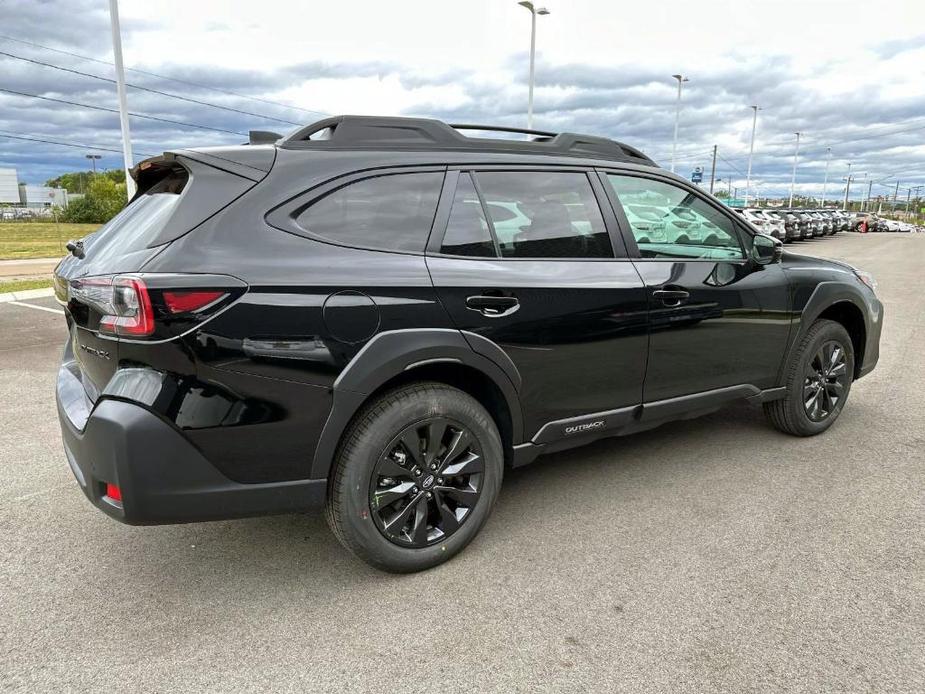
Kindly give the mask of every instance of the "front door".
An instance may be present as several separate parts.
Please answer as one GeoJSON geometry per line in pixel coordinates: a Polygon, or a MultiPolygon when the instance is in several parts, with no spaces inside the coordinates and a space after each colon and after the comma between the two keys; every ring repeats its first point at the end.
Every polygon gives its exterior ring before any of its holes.
{"type": "MultiPolygon", "coordinates": [[[[629,412],[641,403],[647,346],[645,289],[615,230],[605,225],[598,200],[605,197],[596,175],[573,169],[553,170],[460,171],[447,185],[456,185],[442,195],[441,210],[428,249],[427,263],[440,298],[459,329],[475,333],[497,343],[516,365],[522,380],[521,393],[526,437],[529,441],[546,423],[624,408],[629,412]]],[[[543,433],[558,439],[581,425],[555,424],[543,433]]],[[[619,423],[606,420],[607,429],[619,423]]]]}
{"type": "Polygon", "coordinates": [[[649,355],[643,396],[646,403],[723,388],[749,386],[760,389],[774,387],[790,330],[789,287],[780,264],[760,266],[746,260],[751,237],[729,211],[721,209],[691,186],[653,175],[607,173],[601,178],[610,188],[618,217],[630,233],[624,235],[647,291],[650,315],[649,355]],[[648,238],[651,221],[637,229],[636,216],[622,210],[641,205],[664,211],[666,218],[681,208],[686,218],[700,225],[704,231],[657,243],[648,238]]]}

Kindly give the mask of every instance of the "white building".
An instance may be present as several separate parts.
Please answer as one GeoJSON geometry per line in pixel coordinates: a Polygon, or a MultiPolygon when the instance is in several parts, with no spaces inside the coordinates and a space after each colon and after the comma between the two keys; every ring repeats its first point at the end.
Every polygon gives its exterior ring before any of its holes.
{"type": "Polygon", "coordinates": [[[63,208],[66,208],[68,202],[67,191],[62,188],[54,188],[43,186],[37,186],[21,184],[19,202],[26,207],[49,207],[53,205],[63,208]]]}
{"type": "Polygon", "coordinates": [[[16,169],[0,168],[0,204],[21,204],[18,178],[16,169]]]}

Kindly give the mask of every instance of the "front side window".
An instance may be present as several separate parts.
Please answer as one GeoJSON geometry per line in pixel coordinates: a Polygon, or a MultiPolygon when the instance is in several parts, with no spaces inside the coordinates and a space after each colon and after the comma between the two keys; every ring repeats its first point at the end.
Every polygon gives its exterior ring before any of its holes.
{"type": "Polygon", "coordinates": [[[680,258],[737,259],[745,257],[734,222],[692,192],[672,184],[647,178],[608,173],[607,179],[619,199],[640,252],[643,258],[680,258]]]}
{"type": "Polygon", "coordinates": [[[578,259],[614,257],[613,248],[592,188],[586,174],[578,172],[521,171],[517,172],[478,172],[476,177],[502,256],[509,258],[569,258],[578,259]]]}
{"type": "Polygon", "coordinates": [[[394,251],[423,252],[431,228],[443,180],[443,172],[423,172],[380,176],[351,183],[330,193],[314,203],[297,216],[296,223],[311,234],[339,244],[394,251]]]}

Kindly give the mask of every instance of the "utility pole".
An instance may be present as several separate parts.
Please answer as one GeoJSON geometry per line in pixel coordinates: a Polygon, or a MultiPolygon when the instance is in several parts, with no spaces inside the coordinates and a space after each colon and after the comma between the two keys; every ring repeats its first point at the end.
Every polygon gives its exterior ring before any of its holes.
{"type": "Polygon", "coordinates": [[[848,201],[850,188],[851,178],[851,167],[852,165],[849,161],[848,166],[848,174],[846,180],[846,184],[844,200],[842,209],[843,211],[848,209],[848,201]]]}
{"type": "Polygon", "coordinates": [[[865,198],[864,205],[862,209],[866,209],[866,208],[870,201],[870,196],[873,182],[871,178],[869,181],[868,190],[865,198]]]}
{"type": "Polygon", "coordinates": [[[891,212],[895,213],[896,202],[898,194],[899,185],[899,181],[897,181],[895,186],[893,199],[891,207],[891,212]]]}
{"type": "Polygon", "coordinates": [[[796,145],[792,173],[792,177],[790,189],[790,195],[788,207],[792,207],[793,201],[795,183],[795,179],[797,167],[801,133],[796,131],[796,145]]]}
{"type": "Polygon", "coordinates": [[[133,157],[128,115],[126,91],[122,53],[121,37],[118,8],[118,0],[109,0],[113,48],[122,139],[123,149],[124,165],[126,176],[126,193],[129,201],[133,198],[136,190],[134,181],[131,177],[130,170],[133,166],[133,157]]]}
{"type": "Polygon", "coordinates": [[[750,189],[750,181],[755,138],[757,118],[757,113],[760,108],[756,105],[752,105],[753,113],[753,124],[748,164],[744,206],[747,208],[750,189]]]}
{"type": "Polygon", "coordinates": [[[717,145],[714,145],[713,150],[712,163],[710,183],[710,194],[713,194],[714,188],[714,184],[716,168],[717,150],[717,145]]]}
{"type": "Polygon", "coordinates": [[[826,202],[826,193],[828,177],[829,169],[829,165],[831,157],[831,147],[827,147],[827,156],[826,161],[824,182],[822,194],[822,206],[824,209],[826,202]]]}

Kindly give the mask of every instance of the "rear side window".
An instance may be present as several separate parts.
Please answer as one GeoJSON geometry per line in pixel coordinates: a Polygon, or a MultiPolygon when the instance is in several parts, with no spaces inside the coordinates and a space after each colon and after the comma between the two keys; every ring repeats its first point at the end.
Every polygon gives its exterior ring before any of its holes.
{"type": "Polygon", "coordinates": [[[296,224],[311,234],[339,244],[395,251],[423,252],[432,224],[443,180],[443,172],[414,173],[389,175],[357,181],[336,190],[315,202],[297,217],[296,224]]]}
{"type": "Polygon", "coordinates": [[[524,171],[520,172],[479,172],[476,177],[502,256],[512,258],[614,258],[612,245],[593,191],[586,175],[578,172],[553,172],[524,171]]]}

